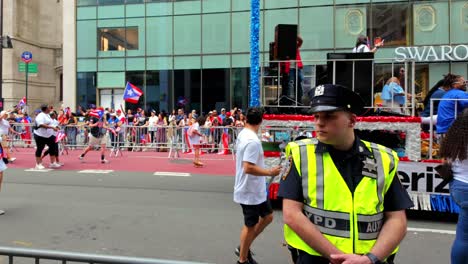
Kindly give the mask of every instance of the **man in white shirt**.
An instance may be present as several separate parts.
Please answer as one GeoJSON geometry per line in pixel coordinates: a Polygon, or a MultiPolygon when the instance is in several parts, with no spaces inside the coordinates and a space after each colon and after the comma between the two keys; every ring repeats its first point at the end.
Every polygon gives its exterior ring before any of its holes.
{"type": "Polygon", "coordinates": [[[236,173],[234,191],[234,202],[239,203],[242,207],[244,218],[244,225],[241,231],[240,238],[240,246],[236,249],[236,253],[239,257],[238,263],[256,264],[257,262],[253,259],[250,251],[250,247],[252,243],[256,238],[273,219],[272,209],[266,195],[266,180],[265,176],[275,176],[280,173],[281,167],[277,166],[271,169],[265,169],[262,146],[258,137],[258,133],[262,120],[262,111],[258,108],[251,108],[247,110],[246,117],[247,120],[244,129],[239,133],[236,144],[237,145],[236,162],[236,173]]]}

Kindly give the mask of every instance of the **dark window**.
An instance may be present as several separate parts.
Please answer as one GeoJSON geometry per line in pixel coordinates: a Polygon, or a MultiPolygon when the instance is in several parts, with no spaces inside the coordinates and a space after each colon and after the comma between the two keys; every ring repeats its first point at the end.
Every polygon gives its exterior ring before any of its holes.
{"type": "Polygon", "coordinates": [[[86,109],[89,108],[90,103],[91,104],[96,104],[96,73],[94,72],[86,72],[80,73],[81,72],[77,73],[77,104],[82,106],[82,107],[86,109]]]}
{"type": "Polygon", "coordinates": [[[174,70],[174,84],[175,108],[182,108],[186,111],[190,111],[194,109],[199,112],[201,108],[200,100],[201,96],[201,70],[174,70]]]}
{"type": "Polygon", "coordinates": [[[369,27],[369,35],[371,39],[375,39],[377,37],[381,37],[384,41],[385,46],[405,46],[410,44],[410,40],[406,37],[409,31],[409,5],[404,3],[399,3],[395,4],[374,4],[371,6],[370,19],[368,19],[369,27]]]}
{"type": "Polygon", "coordinates": [[[132,50],[138,50],[138,27],[130,27],[126,28],[98,28],[99,43],[100,47],[99,48],[100,51],[112,51],[119,50],[117,51],[132,50]]]}
{"type": "Polygon", "coordinates": [[[230,73],[229,69],[204,69],[202,76],[203,80],[202,91],[202,107],[201,111],[206,113],[210,111],[216,109],[219,113],[222,107],[227,109],[231,106],[229,105],[230,95],[229,91],[230,85],[230,73]]]}
{"type": "Polygon", "coordinates": [[[233,68],[231,71],[231,76],[233,93],[232,102],[232,107],[237,107],[243,109],[247,109],[250,85],[250,72],[249,68],[233,68]]]}
{"type": "Polygon", "coordinates": [[[172,89],[172,71],[166,70],[161,71],[146,71],[146,101],[148,109],[153,109],[157,111],[164,111],[168,112],[170,107],[169,102],[171,102],[169,94],[172,89]]]}
{"type": "Polygon", "coordinates": [[[141,90],[142,90],[144,95],[140,96],[138,104],[136,104],[126,103],[125,108],[126,109],[130,109],[134,110],[138,108],[141,108],[146,110],[146,104],[145,106],[146,100],[146,90],[144,86],[145,86],[145,75],[144,71],[127,71],[126,74],[126,81],[127,81],[136,86],[141,90]]]}

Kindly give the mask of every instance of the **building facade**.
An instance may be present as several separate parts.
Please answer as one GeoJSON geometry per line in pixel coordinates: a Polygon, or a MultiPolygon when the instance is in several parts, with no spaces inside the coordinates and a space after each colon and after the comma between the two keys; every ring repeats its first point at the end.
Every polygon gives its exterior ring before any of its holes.
{"type": "Polygon", "coordinates": [[[58,106],[63,99],[62,76],[62,1],[52,0],[31,1],[25,0],[3,0],[3,8],[2,12],[3,16],[3,35],[11,36],[13,47],[12,49],[3,49],[3,69],[2,96],[4,99],[4,109],[11,109],[18,104],[21,99],[27,95],[28,105],[30,109],[36,109],[41,103],[46,103],[58,106]],[[26,73],[19,70],[19,65],[21,61],[21,54],[25,51],[29,51],[34,55],[31,63],[37,65],[37,73],[30,73],[28,76],[28,88],[26,92],[26,73]]]}
{"type": "MultiPolygon", "coordinates": [[[[130,82],[145,91],[138,105],[126,105],[131,108],[142,107],[169,111],[179,106],[204,112],[223,107],[247,107],[249,90],[250,0],[77,0],[75,6],[64,7],[64,28],[64,61],[67,66],[64,73],[65,85],[65,103],[71,106],[95,104],[119,109],[126,82],[130,82]]],[[[261,29],[260,37],[261,61],[267,62],[269,58],[269,43],[274,41],[275,25],[280,24],[297,24],[299,33],[305,39],[300,51],[304,62],[306,75],[318,64],[326,64],[327,52],[351,52],[359,34],[367,35],[371,40],[379,36],[385,40],[385,46],[376,53],[376,63],[374,80],[376,88],[392,62],[382,60],[390,58],[397,60],[416,59],[415,80],[418,91],[424,93],[446,73],[451,72],[468,76],[468,1],[446,0],[435,1],[341,0],[261,0],[261,29]]]]}

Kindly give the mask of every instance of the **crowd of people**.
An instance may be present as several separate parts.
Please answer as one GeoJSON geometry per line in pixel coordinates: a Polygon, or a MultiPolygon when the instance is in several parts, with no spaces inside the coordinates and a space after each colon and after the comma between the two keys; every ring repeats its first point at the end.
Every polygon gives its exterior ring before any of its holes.
{"type": "Polygon", "coordinates": [[[32,146],[33,140],[36,145],[36,169],[45,169],[42,161],[45,156],[50,155],[50,168],[59,168],[64,165],[59,161],[59,149],[84,149],[79,157],[82,161],[90,150],[101,148],[101,162],[106,164],[105,151],[107,147],[111,147],[113,151],[127,149],[133,151],[141,151],[154,150],[158,152],[164,152],[174,147],[190,153],[205,143],[204,151],[213,153],[218,152],[225,153],[229,152],[236,137],[245,124],[245,117],[241,109],[234,108],[228,111],[224,108],[219,111],[214,109],[205,114],[198,114],[196,110],[188,112],[181,108],[169,113],[152,109],[147,110],[140,108],[124,110],[120,109],[104,108],[91,105],[86,109],[80,106],[75,111],[63,106],[56,111],[52,105],[43,104],[31,117],[20,108],[0,113],[0,134],[3,139],[4,155],[10,163],[16,159],[10,155],[10,149],[21,141],[26,148],[32,146]],[[199,138],[193,139],[188,132],[195,123],[200,127],[195,130],[199,131],[199,138]]]}

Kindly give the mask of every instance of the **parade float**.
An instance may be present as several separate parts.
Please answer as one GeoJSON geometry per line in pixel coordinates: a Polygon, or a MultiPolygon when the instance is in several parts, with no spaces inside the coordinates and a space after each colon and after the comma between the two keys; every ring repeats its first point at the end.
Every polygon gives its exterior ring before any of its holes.
{"type": "MultiPolygon", "coordinates": [[[[436,155],[437,149],[428,150],[428,134],[421,131],[421,119],[417,117],[370,116],[369,116],[367,117],[359,117],[356,125],[357,133],[366,131],[366,140],[385,144],[382,140],[388,140],[391,136],[399,141],[393,147],[400,158],[397,174],[403,187],[408,191],[415,205],[414,210],[431,211],[449,213],[458,213],[458,208],[449,195],[449,187],[448,182],[444,180],[433,169],[442,162],[436,159],[426,159],[425,156],[429,157],[428,151],[432,151],[436,155]]],[[[284,161],[283,147],[288,141],[293,140],[299,136],[314,137],[314,117],[307,115],[274,115],[266,114],[262,126],[262,132],[269,134],[269,142],[263,142],[266,166],[272,166],[280,164],[284,161]]],[[[271,179],[268,189],[270,199],[276,201],[281,175],[271,179]]]]}
{"type": "MultiPolygon", "coordinates": [[[[414,86],[414,71],[415,67],[413,59],[411,68],[412,76],[412,84],[405,87],[412,87],[411,91],[413,98],[411,116],[372,116],[360,117],[356,126],[357,131],[360,138],[387,146],[395,150],[400,158],[398,169],[398,177],[410,195],[415,205],[412,209],[417,210],[450,213],[458,213],[459,209],[450,196],[448,182],[444,180],[433,169],[442,162],[431,157],[436,157],[437,149],[433,148],[432,140],[428,145],[430,135],[421,131],[421,118],[415,117],[414,86]],[[386,142],[390,138],[394,138],[396,142],[386,142]],[[364,132],[364,136],[359,135],[364,132]]],[[[284,160],[284,147],[289,141],[294,140],[299,136],[306,137],[314,137],[314,117],[309,115],[285,114],[265,114],[261,130],[262,141],[268,141],[263,143],[266,165],[271,166],[281,164],[284,160]]],[[[260,61],[260,0],[251,0],[250,46],[250,85],[249,106],[257,107],[266,105],[261,92],[264,87],[262,65],[260,61]]],[[[278,200],[277,196],[281,174],[269,180],[268,195],[271,200],[278,200]]],[[[328,73],[328,79],[333,83],[338,83],[336,77],[342,73],[334,62],[327,61],[329,68],[333,70],[328,73]]],[[[374,92],[373,87],[374,82],[373,77],[367,75],[359,77],[372,79],[364,92],[371,96],[374,92]]],[[[272,77],[277,87],[277,106],[280,106],[280,75],[278,72],[278,78],[272,77]]],[[[353,75],[350,79],[355,80],[354,72],[362,66],[351,61],[353,75]]],[[[374,73],[374,61],[371,61],[372,68],[368,71],[374,73]]],[[[386,62],[394,66],[395,59],[386,62]]],[[[405,62],[405,70],[407,73],[408,66],[405,62]]],[[[291,106],[282,109],[295,108],[291,106]]],[[[375,107],[372,101],[371,108],[375,107]]]]}

